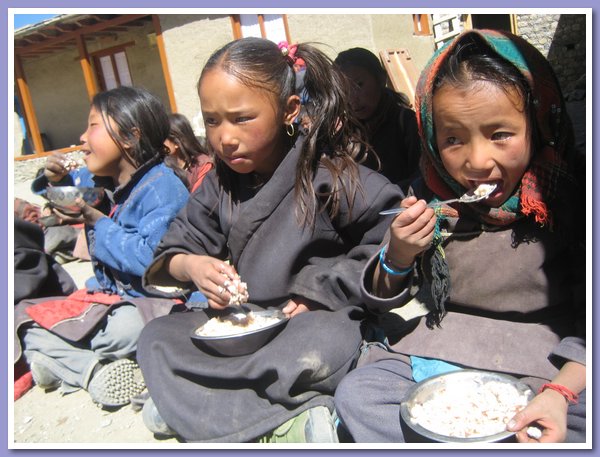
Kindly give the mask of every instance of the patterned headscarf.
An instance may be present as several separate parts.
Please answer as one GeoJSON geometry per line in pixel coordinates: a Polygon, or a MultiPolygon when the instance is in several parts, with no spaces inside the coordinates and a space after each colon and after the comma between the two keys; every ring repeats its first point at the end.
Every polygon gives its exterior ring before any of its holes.
{"type": "MultiPolygon", "coordinates": [[[[432,107],[433,95],[437,78],[448,59],[462,44],[475,41],[495,52],[499,57],[512,64],[525,78],[529,85],[536,128],[531,134],[536,137],[538,148],[533,151],[531,162],[512,196],[500,208],[490,208],[481,204],[444,206],[437,211],[440,218],[457,216],[463,211],[475,216],[484,224],[501,226],[509,224],[523,217],[531,217],[539,225],[551,228],[553,223],[552,204],[556,197],[558,190],[563,191],[563,183],[572,181],[569,166],[570,159],[567,155],[573,152],[570,146],[572,139],[571,127],[557,80],[549,63],[537,49],[523,39],[507,32],[487,30],[470,30],[463,33],[435,53],[423,71],[417,86],[415,103],[420,136],[424,147],[421,164],[422,175],[427,186],[435,195],[435,200],[444,200],[458,197],[468,190],[463,187],[445,171],[436,143],[432,107]]],[[[432,293],[437,309],[430,318],[432,323],[439,324],[445,312],[444,303],[449,295],[450,281],[438,227],[433,245],[432,266],[433,270],[432,293]]]]}

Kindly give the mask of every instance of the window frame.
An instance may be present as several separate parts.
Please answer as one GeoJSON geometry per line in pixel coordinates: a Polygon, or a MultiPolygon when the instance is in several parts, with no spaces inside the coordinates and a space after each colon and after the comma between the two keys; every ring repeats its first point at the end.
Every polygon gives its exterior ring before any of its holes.
{"type": "Polygon", "coordinates": [[[131,46],[135,45],[135,42],[129,42],[123,44],[91,53],[90,52],[90,57],[92,60],[98,85],[101,91],[107,90],[106,82],[100,60],[103,57],[110,56],[111,63],[117,84],[119,88],[122,84],[120,80],[119,73],[116,62],[115,55],[124,52],[127,66],[127,70],[129,77],[133,84],[129,62],[127,55],[126,49],[131,46]]]}
{"type": "MultiPolygon", "coordinates": [[[[232,25],[233,37],[235,39],[239,39],[243,38],[241,20],[241,14],[230,15],[232,25]]],[[[267,33],[264,22],[265,14],[256,14],[262,38],[268,38],[267,33]]],[[[290,44],[291,38],[286,14],[282,14],[281,16],[283,23],[286,39],[290,44]]]]}

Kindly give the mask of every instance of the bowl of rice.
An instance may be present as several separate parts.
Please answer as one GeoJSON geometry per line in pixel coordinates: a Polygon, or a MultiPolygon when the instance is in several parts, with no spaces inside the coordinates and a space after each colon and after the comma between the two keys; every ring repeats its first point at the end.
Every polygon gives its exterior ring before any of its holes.
{"type": "Polygon", "coordinates": [[[239,313],[239,309],[228,308],[230,312],[220,316],[213,317],[203,324],[192,331],[191,338],[195,345],[213,355],[230,357],[251,354],[264,346],[283,330],[288,320],[287,316],[277,309],[250,311],[245,315],[239,313]]]}
{"type": "Polygon", "coordinates": [[[506,430],[507,423],[516,413],[523,409],[534,396],[533,391],[528,386],[512,376],[497,373],[474,370],[459,370],[453,372],[437,375],[415,384],[407,393],[406,400],[400,404],[400,419],[407,442],[472,443],[500,442],[512,440],[514,433],[506,430]]]}

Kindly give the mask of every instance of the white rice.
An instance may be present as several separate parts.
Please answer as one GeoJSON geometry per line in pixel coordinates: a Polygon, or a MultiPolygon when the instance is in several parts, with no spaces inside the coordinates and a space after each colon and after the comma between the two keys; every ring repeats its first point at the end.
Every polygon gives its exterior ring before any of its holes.
{"type": "Polygon", "coordinates": [[[481,197],[485,196],[489,194],[496,188],[496,184],[487,184],[481,183],[473,192],[475,196],[481,197]]]}
{"type": "Polygon", "coordinates": [[[212,318],[196,330],[196,335],[201,336],[210,336],[214,337],[221,336],[226,336],[249,332],[255,330],[269,326],[279,321],[280,319],[276,317],[266,317],[249,312],[248,315],[249,318],[247,323],[238,323],[228,320],[224,320],[220,317],[216,317],[212,318]]]}
{"type": "Polygon", "coordinates": [[[505,431],[507,422],[528,404],[527,395],[521,393],[514,385],[498,381],[490,381],[482,383],[475,380],[467,380],[463,379],[459,381],[447,381],[445,386],[425,401],[416,403],[410,408],[410,414],[414,422],[435,433],[446,436],[466,438],[490,436],[505,431]]]}

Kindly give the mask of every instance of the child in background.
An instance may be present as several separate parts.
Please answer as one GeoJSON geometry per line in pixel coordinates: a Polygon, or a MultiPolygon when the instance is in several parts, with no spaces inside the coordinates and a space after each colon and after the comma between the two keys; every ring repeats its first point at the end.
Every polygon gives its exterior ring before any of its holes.
{"type": "Polygon", "coordinates": [[[138,357],[151,398],[143,407],[144,423],[156,434],[178,434],[186,441],[221,442],[275,441],[290,442],[337,442],[331,415],[333,389],[357,357],[361,341],[359,279],[364,263],[376,250],[390,221],[377,213],[401,201],[401,191],[380,174],[357,164],[349,151],[357,152],[356,121],[350,116],[343,90],[343,78],[320,50],[305,44],[279,47],[267,39],[247,38],[229,43],[211,56],[200,76],[198,88],[208,141],[216,156],[216,166],[172,224],[145,275],[145,286],[153,292],[162,287],[177,288],[176,296],[198,289],[207,299],[209,310],[157,318],[141,334],[138,357]],[[194,345],[189,335],[193,330],[228,307],[231,296],[224,281],[240,276],[247,285],[250,309],[278,308],[291,317],[284,330],[264,347],[251,355],[224,358],[212,356],[194,345]],[[305,134],[294,127],[300,108],[293,66],[297,57],[305,61],[304,86],[314,104],[311,129],[305,134]]]}
{"type": "MultiPolygon", "coordinates": [[[[144,387],[138,367],[131,359],[135,354],[137,339],[145,321],[154,316],[168,313],[174,304],[172,300],[151,300],[144,297],[145,293],[141,285],[141,276],[153,257],[153,252],[176,214],[186,202],[189,194],[184,185],[163,162],[166,152],[164,144],[169,131],[167,114],[161,102],[147,91],[129,87],[122,87],[95,95],[93,100],[86,129],[81,138],[87,168],[93,175],[111,178],[115,188],[109,217],[78,199],[84,221],[95,276],[87,281],[86,288],[66,297],[22,301],[15,309],[15,322],[23,343],[23,352],[31,368],[34,380],[40,387],[49,388],[61,386],[64,393],[81,388],[87,389],[94,401],[104,406],[115,407],[125,404],[144,387]]],[[[17,341],[15,360],[21,358],[20,347],[17,341]]]]}
{"type": "Polygon", "coordinates": [[[169,135],[165,143],[171,156],[175,158],[179,167],[185,171],[189,189],[191,193],[195,191],[201,183],[205,176],[213,167],[211,158],[205,148],[195,136],[191,125],[187,118],[183,115],[178,113],[169,114],[170,130],[169,135]]]}
{"type": "MultiPolygon", "coordinates": [[[[386,87],[387,75],[378,58],[371,52],[363,48],[351,48],[338,54],[334,62],[349,79],[350,105],[355,116],[363,123],[368,135],[367,139],[380,161],[379,171],[391,181],[401,186],[405,193],[410,183],[418,176],[420,145],[415,114],[402,95],[386,87]]],[[[379,163],[372,159],[364,164],[377,170],[379,163]]]]}
{"type": "Polygon", "coordinates": [[[408,388],[431,375],[459,368],[471,368],[512,374],[531,386],[538,395],[506,425],[519,442],[585,442],[586,381],[584,212],[577,210],[577,201],[585,199],[584,182],[574,177],[575,159],[570,125],[556,78],[547,60],[528,42],[504,31],[467,31],[434,55],[422,74],[417,89],[417,107],[421,138],[425,147],[422,168],[424,182],[413,186],[415,194],[401,202],[407,209],[393,220],[384,248],[366,266],[362,284],[364,300],[385,330],[388,346],[370,345],[354,370],[340,383],[334,400],[340,418],[356,442],[405,442],[398,414],[408,388]],[[496,184],[496,190],[481,203],[444,205],[434,210],[425,203],[454,198],[482,184],[496,184]],[[526,433],[529,425],[543,429],[540,439],[526,433]]]}

